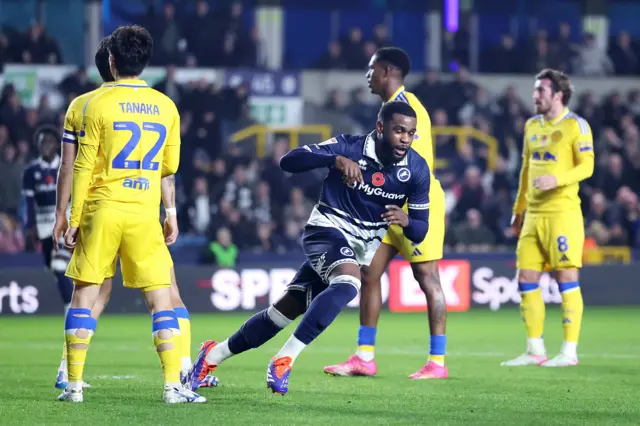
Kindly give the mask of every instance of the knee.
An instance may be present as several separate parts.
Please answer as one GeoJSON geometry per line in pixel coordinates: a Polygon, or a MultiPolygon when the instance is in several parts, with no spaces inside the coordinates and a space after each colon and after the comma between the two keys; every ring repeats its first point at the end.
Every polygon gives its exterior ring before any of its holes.
{"type": "Polygon", "coordinates": [[[518,273],[518,282],[521,283],[538,283],[540,279],[541,273],[537,271],[529,270],[519,270],[518,273]]]}
{"type": "Polygon", "coordinates": [[[441,289],[441,286],[439,274],[438,265],[436,261],[425,262],[412,264],[413,275],[423,292],[427,292],[441,289]]]}
{"type": "Polygon", "coordinates": [[[344,293],[353,293],[353,297],[349,301],[356,297],[361,288],[362,284],[361,278],[352,275],[345,274],[341,275],[338,275],[330,279],[329,284],[330,287],[344,287],[344,293]]]}

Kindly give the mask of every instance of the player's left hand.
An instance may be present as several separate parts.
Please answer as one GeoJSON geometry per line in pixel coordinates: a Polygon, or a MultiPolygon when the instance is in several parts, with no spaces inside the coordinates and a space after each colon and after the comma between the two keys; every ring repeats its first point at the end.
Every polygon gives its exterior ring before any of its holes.
{"type": "Polygon", "coordinates": [[[66,233],[65,234],[64,243],[64,247],[68,250],[72,251],[75,247],[76,246],[79,229],[78,227],[69,227],[66,233]]]}
{"type": "Polygon", "coordinates": [[[551,175],[544,175],[538,177],[534,179],[533,184],[535,188],[544,191],[550,190],[556,188],[558,185],[556,176],[551,175]]]}
{"type": "Polygon", "coordinates": [[[164,229],[165,245],[169,246],[175,243],[179,234],[178,224],[177,220],[177,216],[173,215],[168,215],[164,222],[164,229]]]}
{"type": "Polygon", "coordinates": [[[392,225],[398,225],[402,227],[408,226],[409,218],[407,214],[403,211],[401,207],[394,205],[387,205],[384,207],[388,210],[381,215],[384,221],[392,225]]]}

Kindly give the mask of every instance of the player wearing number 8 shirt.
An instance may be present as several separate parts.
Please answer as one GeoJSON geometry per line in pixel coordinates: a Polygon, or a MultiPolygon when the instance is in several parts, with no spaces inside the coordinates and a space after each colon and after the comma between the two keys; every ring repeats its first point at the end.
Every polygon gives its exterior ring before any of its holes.
{"type": "Polygon", "coordinates": [[[65,245],[75,249],[66,275],[74,279],[75,288],[65,327],[68,351],[69,382],[61,401],[83,402],[81,380],[88,345],[96,325],[90,310],[98,296],[100,286],[109,272],[116,257],[120,258],[125,287],[141,289],[152,315],[153,340],[161,361],[164,378],[164,399],[165,403],[204,402],[203,398],[180,385],[179,325],[170,298],[171,268],[172,264],[159,219],[162,177],[176,174],[180,152],[180,118],[175,104],[166,96],[150,87],[138,78],[150,59],[153,41],[148,32],[138,25],[118,28],[109,39],[109,64],[115,83],[112,88],[93,97],[84,105],[82,127],[78,135],[78,152],[74,166],[70,226],[65,237],[65,245]]]}
{"type": "Polygon", "coordinates": [[[507,366],[541,365],[547,367],[562,367],[578,365],[577,346],[583,311],[583,302],[578,280],[578,271],[582,264],[584,237],[583,218],[578,194],[579,183],[592,175],[594,168],[594,158],[592,134],[587,121],[567,109],[573,89],[567,76],[559,71],[547,69],[536,75],[533,97],[538,115],[528,120],[525,126],[522,167],[518,194],[514,208],[513,229],[519,237],[517,248],[517,262],[519,289],[522,295],[521,310],[527,332],[527,350],[525,354],[501,364],[507,366]],[[543,340],[545,306],[539,286],[540,276],[546,265],[553,271],[562,297],[562,320],[564,335],[561,353],[548,361],[543,340]]]}

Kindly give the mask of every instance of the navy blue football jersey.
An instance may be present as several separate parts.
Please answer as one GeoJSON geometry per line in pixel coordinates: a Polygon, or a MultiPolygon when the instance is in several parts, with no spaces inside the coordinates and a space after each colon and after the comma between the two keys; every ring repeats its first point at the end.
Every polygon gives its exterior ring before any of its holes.
{"type": "Polygon", "coordinates": [[[428,221],[430,177],[430,170],[425,160],[414,150],[410,149],[404,159],[397,163],[385,167],[378,158],[375,151],[375,141],[373,134],[358,136],[344,134],[318,144],[303,146],[306,150],[320,154],[339,155],[350,159],[360,166],[364,182],[350,187],[343,182],[343,173],[335,167],[330,167],[324,181],[320,198],[308,221],[308,225],[337,228],[343,233],[356,253],[359,263],[368,265],[387,230],[389,225],[381,218],[388,204],[401,207],[408,201],[409,216],[428,221]]]}
{"type": "Polygon", "coordinates": [[[60,157],[56,156],[52,162],[48,163],[41,158],[34,160],[25,170],[23,176],[23,195],[26,201],[25,224],[26,228],[36,227],[38,237],[40,240],[51,237],[55,219],[56,193],[57,175],[60,162],[60,157]]]}

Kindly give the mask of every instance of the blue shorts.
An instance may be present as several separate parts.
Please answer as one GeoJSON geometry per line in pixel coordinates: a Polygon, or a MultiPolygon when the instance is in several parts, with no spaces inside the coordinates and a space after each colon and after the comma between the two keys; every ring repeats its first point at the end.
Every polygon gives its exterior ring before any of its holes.
{"type": "Polygon", "coordinates": [[[337,266],[348,263],[358,265],[354,251],[349,245],[343,234],[338,230],[333,228],[306,226],[302,238],[302,247],[307,259],[302,265],[287,288],[290,291],[298,291],[305,292],[307,305],[321,292],[327,287],[330,275],[337,266]]]}

